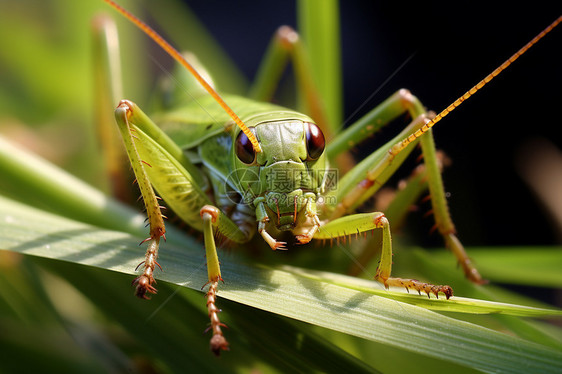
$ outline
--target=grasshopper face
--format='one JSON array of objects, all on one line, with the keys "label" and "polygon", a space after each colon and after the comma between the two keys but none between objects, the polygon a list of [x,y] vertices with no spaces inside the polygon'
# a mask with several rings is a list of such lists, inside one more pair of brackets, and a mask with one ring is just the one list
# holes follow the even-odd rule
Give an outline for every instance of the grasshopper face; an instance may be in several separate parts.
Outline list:
[{"label": "grasshopper face", "polygon": [[324,186],[324,178],[327,162],[323,154],[325,143],[324,135],[318,126],[313,123],[300,120],[285,120],[259,123],[250,130],[256,135],[262,149],[261,153],[256,154],[246,135],[240,132],[236,138],[234,146],[239,183],[242,191],[248,191],[255,209],[265,208],[268,231],[293,231],[297,236],[310,229],[311,217],[316,217],[316,201]]}]

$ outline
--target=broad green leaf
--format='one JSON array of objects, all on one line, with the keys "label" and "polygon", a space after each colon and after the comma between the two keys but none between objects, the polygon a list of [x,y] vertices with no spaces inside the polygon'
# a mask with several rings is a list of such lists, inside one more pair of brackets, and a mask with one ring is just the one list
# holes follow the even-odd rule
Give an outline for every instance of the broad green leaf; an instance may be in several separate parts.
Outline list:
[{"label": "broad green leaf", "polygon": [[[417,353],[486,371],[516,371],[524,366],[530,371],[554,372],[562,369],[562,353],[548,348],[397,301],[334,284],[314,279],[283,270],[238,263],[228,256],[223,256],[222,265],[225,282],[220,291],[221,297],[292,318]],[[2,198],[0,202],[0,248],[26,254],[58,259],[131,274],[139,260],[138,239],[124,233],[108,231],[64,219]],[[159,275],[159,279],[198,290],[206,281],[203,251],[191,241],[185,241],[185,247],[167,243],[160,258],[160,264],[167,270]]]},{"label": "broad green leaf", "polygon": [[448,301],[442,295],[439,299],[431,295],[431,297],[421,297],[418,295],[405,292],[401,289],[395,288],[391,291],[386,290],[379,284],[375,282],[327,272],[322,272],[305,269],[301,269],[283,265],[282,269],[300,276],[350,288],[366,293],[385,297],[393,300],[407,303],[428,309],[433,310],[479,314],[503,314],[515,316],[539,317],[542,316],[555,315],[562,316],[562,311],[553,309],[540,308],[474,299],[455,296]]}]

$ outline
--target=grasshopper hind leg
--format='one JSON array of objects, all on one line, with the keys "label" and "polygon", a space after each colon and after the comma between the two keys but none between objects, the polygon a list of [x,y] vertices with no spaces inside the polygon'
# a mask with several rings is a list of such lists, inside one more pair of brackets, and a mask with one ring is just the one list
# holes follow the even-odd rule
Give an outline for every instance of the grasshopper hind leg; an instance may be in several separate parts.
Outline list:
[{"label": "grasshopper hind leg", "polygon": [[487,282],[480,274],[468,256],[462,244],[456,235],[456,229],[450,214],[442,179],[438,164],[434,139],[431,130],[430,130],[420,138],[420,142],[424,159],[424,163],[427,174],[427,180],[431,201],[433,215],[435,219],[435,227],[443,238],[446,246],[457,258],[458,263],[462,267],[466,277],[476,284],[486,284]]}]

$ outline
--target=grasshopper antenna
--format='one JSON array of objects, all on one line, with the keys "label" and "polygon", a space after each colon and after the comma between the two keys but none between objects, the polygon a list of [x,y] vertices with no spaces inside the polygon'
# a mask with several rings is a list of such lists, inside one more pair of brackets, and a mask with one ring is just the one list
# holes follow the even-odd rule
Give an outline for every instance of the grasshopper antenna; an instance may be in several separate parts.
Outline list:
[{"label": "grasshopper antenna", "polygon": [[240,128],[248,138],[252,144],[255,152],[259,153],[262,151],[256,137],[220,96],[205,80],[195,69],[176,49],[154,30],[149,26],[131,13],[113,1],[111,0],[103,0],[133,23],[155,42],[167,53],[174,59],[187,69],[205,89],[223,109],[234,121]]},{"label": "grasshopper antenna", "polygon": [[438,122],[462,104],[466,100],[473,95],[503,71],[535,44],[559,24],[562,22],[562,16],[559,17],[535,37],[497,68],[451,104],[439,114],[429,121],[418,130],[392,147],[390,151],[389,151],[391,155],[396,155],[416,139],[420,137]]}]

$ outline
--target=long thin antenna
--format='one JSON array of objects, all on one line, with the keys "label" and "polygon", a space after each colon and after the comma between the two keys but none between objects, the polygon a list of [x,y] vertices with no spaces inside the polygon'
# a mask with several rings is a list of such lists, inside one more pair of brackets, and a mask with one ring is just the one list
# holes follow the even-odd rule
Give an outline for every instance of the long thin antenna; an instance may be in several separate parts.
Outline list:
[{"label": "long thin antenna", "polygon": [[425,133],[439,121],[458,107],[466,100],[474,94],[498,75],[547,34],[560,23],[562,22],[562,16],[559,16],[556,20],[547,27],[497,68],[455,101],[440,113],[414,133],[392,147],[391,154],[396,155],[405,148],[413,141],[421,136]]},{"label": "long thin antenna", "polygon": [[173,58],[188,70],[205,89],[242,130],[251,142],[256,153],[261,152],[261,148],[255,136],[220,96],[204,79],[186,59],[171,45],[152,28],[112,0],[103,0],[129,20],[139,28]]}]

